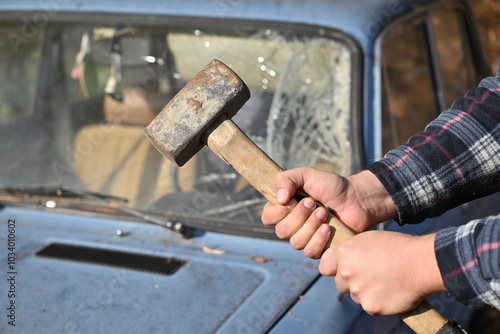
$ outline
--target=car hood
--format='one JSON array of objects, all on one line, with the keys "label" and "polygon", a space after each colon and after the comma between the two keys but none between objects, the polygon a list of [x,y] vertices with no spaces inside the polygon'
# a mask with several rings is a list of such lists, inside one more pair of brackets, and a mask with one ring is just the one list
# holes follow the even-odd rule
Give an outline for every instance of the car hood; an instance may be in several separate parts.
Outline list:
[{"label": "car hood", "polygon": [[[305,257],[284,242],[201,232],[196,232],[194,238],[184,241],[175,233],[158,226],[135,222],[81,216],[65,213],[4,207],[0,211],[0,244],[4,249],[11,245],[10,255],[2,257],[1,267],[9,270],[3,273],[11,278],[8,302],[15,305],[14,317],[16,329],[26,332],[49,333],[63,332],[80,333],[129,333],[133,332],[162,333],[218,332],[223,333],[255,333],[267,331],[296,302],[311,283],[318,278],[317,263]],[[170,272],[164,273],[148,272],[163,262],[167,262]],[[12,324],[2,320],[0,330],[5,333]]]}]

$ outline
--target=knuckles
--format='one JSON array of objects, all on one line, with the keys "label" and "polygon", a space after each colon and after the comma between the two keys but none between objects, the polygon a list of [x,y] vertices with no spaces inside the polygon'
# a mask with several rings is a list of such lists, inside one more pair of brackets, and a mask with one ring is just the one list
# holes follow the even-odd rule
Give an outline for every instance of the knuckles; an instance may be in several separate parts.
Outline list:
[{"label": "knuckles", "polygon": [[364,311],[373,316],[383,315],[382,309],[380,306],[380,301],[379,303],[375,302],[371,302],[367,301],[359,300],[359,303],[362,307]]}]

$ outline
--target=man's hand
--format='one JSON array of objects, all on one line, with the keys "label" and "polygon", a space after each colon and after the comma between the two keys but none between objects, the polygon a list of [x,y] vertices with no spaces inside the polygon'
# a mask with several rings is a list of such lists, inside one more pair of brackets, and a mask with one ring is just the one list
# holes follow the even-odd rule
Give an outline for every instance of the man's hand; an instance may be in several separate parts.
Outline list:
[{"label": "man's hand", "polygon": [[280,238],[290,240],[290,244],[296,249],[303,249],[306,256],[313,258],[320,257],[330,236],[331,230],[325,223],[328,216],[327,210],[323,208],[316,208],[315,202],[310,198],[305,198],[298,203],[293,197],[297,189],[302,189],[313,198],[335,211],[336,216],[354,232],[361,232],[380,222],[396,217],[397,213],[393,202],[383,186],[371,172],[365,171],[349,177],[343,177],[334,173],[326,172],[311,168],[297,168],[277,174],[275,179],[278,205],[267,203],[262,214],[262,222],[266,225],[275,225],[276,235]]},{"label": "man's hand", "polygon": [[[279,173],[275,178],[278,205],[267,203],[262,214],[262,220],[265,225],[275,225],[277,237],[289,240],[294,249],[303,249],[306,256],[314,258],[321,258],[319,268],[322,275],[334,275],[338,291],[351,294],[353,300],[361,305],[368,313],[380,315],[400,314],[415,308],[427,295],[445,290],[434,253],[434,235],[416,237],[394,232],[382,231],[365,231],[376,224],[397,217],[397,211],[392,200],[379,180],[371,172],[366,171],[347,177],[310,168],[298,168]],[[352,230],[359,234],[324,251],[331,232],[330,227],[325,224],[328,214],[326,208],[318,207],[311,198],[304,198],[299,202],[292,198],[297,189],[302,189],[316,200],[333,209],[338,218]]]},{"label": "man's hand", "polygon": [[435,234],[416,237],[400,233],[384,231],[368,231],[357,235],[338,245],[333,246],[324,252],[319,265],[320,272],[324,275],[334,275],[337,289],[341,292],[350,293],[353,301],[361,305],[365,311],[373,315],[385,315],[400,314],[413,309],[428,295],[446,290],[442,281],[434,250]]}]

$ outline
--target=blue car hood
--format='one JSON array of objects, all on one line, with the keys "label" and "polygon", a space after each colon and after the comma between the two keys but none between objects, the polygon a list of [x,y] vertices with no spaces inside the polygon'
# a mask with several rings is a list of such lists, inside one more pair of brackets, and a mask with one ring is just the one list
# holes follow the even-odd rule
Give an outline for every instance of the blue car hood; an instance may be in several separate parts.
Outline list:
[{"label": "blue car hood", "polygon": [[[1,256],[1,267],[7,269],[12,280],[10,284],[13,293],[7,302],[15,302],[14,318],[15,330],[36,333],[189,333],[193,332],[254,333],[266,331],[295,303],[310,284],[318,278],[317,262],[307,259],[284,242],[209,233],[199,233],[192,239],[182,241],[177,234],[158,226],[135,222],[80,216],[70,214],[5,207],[0,212],[0,246],[13,245],[11,256]],[[128,255],[179,262],[168,275],[125,268]],[[71,249],[93,250],[111,262],[103,264],[82,262],[71,254]],[[43,253],[49,245],[62,247],[62,254],[69,258],[53,257]],[[115,267],[109,253],[121,254],[121,265]],[[12,329],[12,323],[1,321],[0,333]]]}]

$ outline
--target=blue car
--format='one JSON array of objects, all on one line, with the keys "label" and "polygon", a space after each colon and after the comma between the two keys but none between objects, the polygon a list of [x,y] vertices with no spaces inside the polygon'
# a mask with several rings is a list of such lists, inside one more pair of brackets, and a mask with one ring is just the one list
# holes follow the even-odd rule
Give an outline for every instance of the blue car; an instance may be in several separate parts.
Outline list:
[{"label": "blue car", "polygon": [[[214,58],[230,66],[248,86],[252,96],[233,119],[245,133],[283,168],[311,166],[345,175],[353,174],[409,138],[489,74],[471,10],[466,1],[382,0],[359,1],[337,0],[300,1],[180,0],[69,1],[61,0],[0,2],[0,283],[0,333],[14,333],[413,333],[398,316],[373,317],[335,288],[334,278],[319,275],[317,263],[275,236],[274,230],[260,223],[261,208],[267,201],[230,167],[205,148],[180,168],[163,157],[144,136],[144,129],[172,97]],[[399,227],[391,220],[378,227],[419,235],[498,212],[499,196],[491,196],[457,208],[419,225]],[[455,302],[448,294],[428,298],[434,308],[466,329],[473,330],[481,314]]]}]

